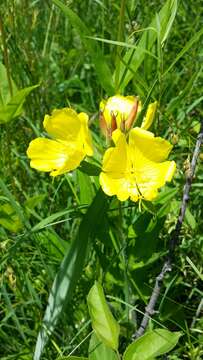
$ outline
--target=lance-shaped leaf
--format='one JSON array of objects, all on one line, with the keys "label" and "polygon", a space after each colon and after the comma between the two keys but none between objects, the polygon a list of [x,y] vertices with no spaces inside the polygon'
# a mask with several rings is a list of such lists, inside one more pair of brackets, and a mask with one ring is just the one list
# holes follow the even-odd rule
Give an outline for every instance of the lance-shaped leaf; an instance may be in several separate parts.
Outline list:
[{"label": "lance-shaped leaf", "polygon": [[11,97],[11,87],[13,95],[17,92],[17,88],[12,78],[10,78],[10,83],[9,85],[8,74],[5,66],[0,62],[0,106],[6,105],[6,103],[8,103]]},{"label": "lance-shaped leaf", "polygon": [[124,354],[123,360],[152,360],[159,356],[168,352],[173,349],[176,345],[181,335],[181,332],[171,332],[167,330],[163,329],[158,329],[148,332],[139,338],[134,342],[128,346]]},{"label": "lance-shaped leaf", "polygon": [[39,86],[40,85],[35,85],[20,90],[16,92],[14,96],[10,98],[9,102],[7,104],[0,106],[0,123],[6,123],[21,115],[21,114],[23,110],[23,105],[27,96],[29,95],[32,90]]},{"label": "lance-shaped leaf", "polygon": [[93,239],[96,235],[97,230],[101,217],[106,210],[107,204],[105,194],[99,189],[96,195],[81,222],[76,238],[72,243],[67,254],[65,256],[62,262],[59,270],[56,276],[49,296],[48,303],[45,313],[41,330],[38,336],[34,357],[34,360],[39,360],[46,344],[49,338],[52,334],[59,319],[66,305],[70,301],[77,282],[81,275],[86,256],[89,238]]},{"label": "lance-shaped leaf", "polygon": [[88,306],[93,328],[99,339],[105,343],[106,345],[115,350],[118,349],[118,342],[120,327],[118,323],[114,318],[107,304],[104,294],[102,286],[97,282],[95,282],[88,295],[87,300]]}]

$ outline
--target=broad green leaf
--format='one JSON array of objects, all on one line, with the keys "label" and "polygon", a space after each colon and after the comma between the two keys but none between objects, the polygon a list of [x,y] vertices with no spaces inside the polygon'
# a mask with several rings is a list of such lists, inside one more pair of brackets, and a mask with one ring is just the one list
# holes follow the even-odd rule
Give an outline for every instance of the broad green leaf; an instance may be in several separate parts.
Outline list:
[{"label": "broad green leaf", "polygon": [[88,295],[87,300],[90,315],[92,323],[92,326],[96,333],[99,339],[105,343],[106,345],[115,350],[118,349],[118,342],[120,327],[118,323],[114,318],[107,304],[104,294],[102,286],[97,282],[95,282]]},{"label": "broad green leaf", "polygon": [[114,88],[112,78],[112,73],[100,48],[97,43],[88,38],[91,34],[88,28],[77,14],[67,6],[63,4],[60,0],[52,0],[53,3],[59,7],[62,11],[68,18],[71,24],[77,31],[83,43],[90,55],[93,63],[95,67],[96,73],[99,79],[101,85],[107,93],[107,94],[112,95],[114,94]]},{"label": "broad green leaf", "polygon": [[45,313],[41,330],[38,336],[34,357],[34,360],[39,360],[46,344],[54,329],[65,307],[70,300],[78,280],[80,278],[85,260],[85,256],[90,238],[94,238],[97,230],[98,224],[100,221],[100,217],[106,209],[107,204],[105,195],[100,189],[97,193],[92,203],[83,218],[79,227],[77,235],[75,239],[72,243],[67,254],[65,256],[62,262],[59,270],[56,276],[49,296],[48,303]]},{"label": "broad green leaf", "polygon": [[118,357],[114,351],[98,339],[95,333],[93,333],[91,337],[89,348],[89,355],[88,359],[91,360],[118,360]]},{"label": "broad green leaf", "polygon": [[80,203],[83,204],[89,205],[91,202],[94,196],[95,191],[94,190],[92,182],[90,176],[80,171],[77,171],[77,176],[80,192]]},{"label": "broad green leaf", "polygon": [[11,98],[7,104],[0,106],[0,123],[6,123],[12,120],[17,117],[22,113],[23,109],[23,105],[27,96],[29,95],[32,90],[33,90],[40,85],[35,85],[23,89],[16,92],[14,96]]},{"label": "broad green leaf", "polygon": [[[148,28],[143,34],[137,46],[136,50],[132,49],[128,50],[125,55],[123,59],[123,65],[121,62],[120,69],[121,69],[120,74],[120,87],[122,91],[123,91],[129,82],[133,77],[135,73],[144,60],[147,52],[145,51],[151,51],[152,47],[157,39],[159,31],[157,21],[157,16],[155,16],[153,20],[150,24]],[[162,44],[167,38],[174,20],[177,8],[177,0],[168,0],[164,5],[158,14],[160,30],[159,38]]]},{"label": "broad green leaf", "polygon": [[[0,61],[0,85],[1,83],[0,90],[0,106],[2,106],[9,102],[11,95],[9,86],[7,73],[6,68]],[[12,91],[14,95],[17,91],[17,88],[13,80],[11,78],[11,81]]]},{"label": "broad green leaf", "polygon": [[123,360],[152,360],[157,357],[168,352],[174,348],[178,342],[180,336],[182,336],[181,332],[171,332],[167,330],[163,329],[158,329],[148,332],[139,338],[134,342],[128,346],[124,354]]}]

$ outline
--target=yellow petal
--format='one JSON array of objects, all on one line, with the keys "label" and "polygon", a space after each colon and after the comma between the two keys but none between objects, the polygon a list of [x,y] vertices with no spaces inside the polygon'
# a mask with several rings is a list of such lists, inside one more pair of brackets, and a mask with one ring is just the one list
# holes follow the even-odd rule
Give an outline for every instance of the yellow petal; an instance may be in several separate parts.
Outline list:
[{"label": "yellow petal", "polygon": [[69,142],[73,142],[77,141],[78,135],[81,128],[81,123],[76,112],[72,109],[68,108],[64,108],[62,109],[53,111],[51,116],[47,115],[46,114],[44,120],[43,124],[48,134],[49,134],[56,139],[63,141]]},{"label": "yellow petal", "polygon": [[48,133],[57,140],[38,138],[31,142],[27,151],[28,156],[31,160],[31,167],[32,167],[41,171],[51,171],[50,175],[55,176],[72,170],[79,166],[80,163],[86,155],[92,156],[93,152],[90,133],[88,127],[88,115],[84,113],[77,114],[75,111],[69,108],[65,108],[60,110],[54,110],[51,116],[46,115],[44,119],[44,126]]},{"label": "yellow petal", "polygon": [[133,148],[138,148],[141,153],[147,158],[153,161],[158,162],[165,160],[168,156],[172,148],[172,146],[169,142],[164,139],[160,137],[154,137],[153,133],[137,127],[130,131],[129,138],[129,144],[133,150]]},{"label": "yellow petal", "polygon": [[102,168],[103,172],[107,173],[111,173],[114,178],[118,178],[122,176],[125,173],[127,164],[127,156],[126,139],[124,134],[118,129],[113,132],[112,138],[116,146],[108,149],[108,151],[107,149],[103,158],[103,163]]},{"label": "yellow petal", "polygon": [[145,158],[138,152],[133,154],[137,156],[135,156],[134,160],[136,163],[136,167],[133,175],[132,176],[132,183],[134,179],[134,181],[137,185],[139,192],[139,197],[150,201],[154,199],[157,195],[158,189],[165,185],[166,181],[171,181],[171,180],[176,168],[175,161],[167,161],[160,163],[156,163],[149,160]]},{"label": "yellow petal", "polygon": [[104,156],[103,163],[102,172],[100,175],[100,183],[104,192],[109,196],[116,195],[120,201],[126,200],[130,197],[132,201],[136,201],[140,198],[151,201],[157,196],[159,188],[163,186],[166,182],[171,180],[175,170],[176,166],[174,161],[167,161],[161,162],[168,155],[171,146],[168,142],[160,138],[155,138],[153,134],[147,131],[137,128],[135,128],[129,132],[129,143],[126,142],[125,136],[120,130],[116,130],[113,134],[113,139],[116,146],[107,150]]},{"label": "yellow petal", "polygon": [[31,159],[30,166],[38,170],[47,172],[51,172],[50,175],[55,176],[72,170],[79,166],[80,162],[84,159],[85,153],[77,149],[77,147],[71,146],[67,146],[57,141],[48,139],[38,138],[30,142],[27,152],[28,157]]},{"label": "yellow petal", "polygon": [[83,145],[85,153],[89,156],[92,156],[93,154],[93,149],[91,137],[90,132],[88,126],[88,122],[89,118],[87,114],[83,112],[78,114],[78,118],[80,119],[81,123],[81,132],[79,135],[79,140],[80,142],[82,138],[83,140]]},{"label": "yellow petal", "polygon": [[102,172],[100,173],[99,180],[100,184],[104,192],[109,196],[111,196],[116,195],[117,197],[120,201],[124,201],[128,199],[130,194],[129,193],[129,187],[127,182],[125,178],[124,177],[116,178],[115,177],[112,173],[110,174]]},{"label": "yellow petal", "polygon": [[146,115],[142,123],[141,128],[145,129],[146,130],[151,126],[152,122],[153,122],[157,107],[158,102],[156,101],[153,103],[149,104],[149,106],[148,106]]}]

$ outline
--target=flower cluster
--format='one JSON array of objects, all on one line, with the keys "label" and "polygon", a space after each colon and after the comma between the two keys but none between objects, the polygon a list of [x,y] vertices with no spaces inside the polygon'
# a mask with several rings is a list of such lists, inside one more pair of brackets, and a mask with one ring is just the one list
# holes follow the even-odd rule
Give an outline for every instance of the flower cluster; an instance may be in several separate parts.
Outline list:
[{"label": "flower cluster", "polygon": [[[149,105],[147,109],[146,114],[140,127],[133,127],[139,115],[142,108],[140,100],[137,97],[116,95],[100,102],[100,122],[101,128],[106,137],[113,140],[114,146],[109,147],[104,153],[101,172],[99,178],[100,183],[103,190],[109,196],[116,195],[120,201],[124,201],[129,198],[135,202],[139,199],[152,200],[157,196],[159,190],[167,181],[171,181],[176,167],[175,162],[166,160],[173,146],[167,141],[159,137],[155,137],[153,133],[148,131],[153,121],[157,106],[156,102]],[[51,138],[38,138],[30,142],[27,152],[28,157],[31,159],[30,166],[38,170],[49,172],[51,176],[56,176],[73,170],[77,168],[85,157],[93,155],[93,150],[90,132],[88,126],[88,115],[84,113],[77,114],[75,111],[69,108],[64,108],[60,110],[54,110],[51,116],[45,115],[43,126]]]}]

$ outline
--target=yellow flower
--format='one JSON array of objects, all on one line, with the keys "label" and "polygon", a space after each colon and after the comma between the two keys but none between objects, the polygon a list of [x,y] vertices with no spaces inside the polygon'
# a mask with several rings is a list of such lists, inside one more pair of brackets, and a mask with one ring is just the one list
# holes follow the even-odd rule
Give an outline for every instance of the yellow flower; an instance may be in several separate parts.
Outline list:
[{"label": "yellow flower", "polygon": [[[111,137],[113,131],[117,128],[123,131],[128,130],[132,127],[136,120],[137,116],[141,110],[141,101],[137,97],[133,96],[128,96],[116,95],[105,100],[102,100],[100,104],[100,109],[101,113],[100,118],[100,124],[102,129],[107,135]],[[145,117],[141,126],[142,128],[147,129],[151,126],[154,118],[157,106],[157,101],[148,106],[147,112]]]},{"label": "yellow flower", "polygon": [[129,131],[129,141],[127,142],[126,137],[119,129],[115,130],[112,137],[115,144],[115,146],[108,149],[104,154],[102,170],[100,177],[100,183],[103,190],[108,196],[116,195],[120,201],[124,201],[129,198],[135,202],[139,199],[152,200],[157,196],[159,188],[163,186],[166,182],[171,180],[176,168],[176,165],[174,161],[165,161],[170,153],[172,146],[169,142],[159,137],[154,137],[155,134],[137,127]]},{"label": "yellow flower", "polygon": [[55,139],[37,138],[30,142],[27,152],[28,157],[31,159],[30,165],[31,167],[41,171],[50,172],[50,176],[56,176],[72,170],[78,167],[86,155],[92,156],[93,152],[90,134],[88,128],[88,115],[84,113],[77,114],[73,109],[67,108],[53,111],[51,116],[45,115],[43,124],[45,129],[50,136]]}]

